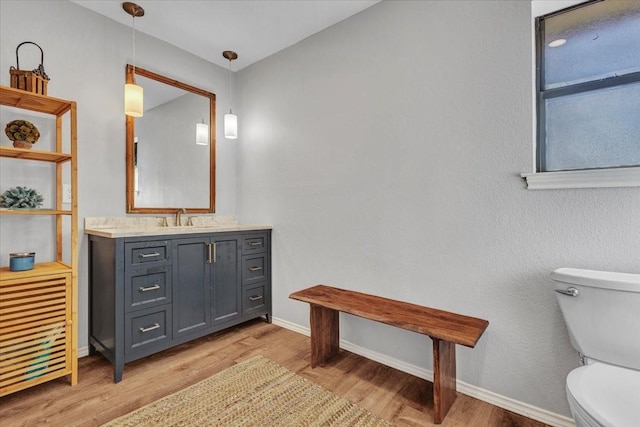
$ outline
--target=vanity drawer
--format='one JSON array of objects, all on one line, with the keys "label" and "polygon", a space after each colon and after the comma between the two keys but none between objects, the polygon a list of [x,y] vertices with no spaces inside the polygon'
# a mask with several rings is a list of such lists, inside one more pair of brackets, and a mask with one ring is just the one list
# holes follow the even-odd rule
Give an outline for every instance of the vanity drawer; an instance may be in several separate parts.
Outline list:
[{"label": "vanity drawer", "polygon": [[254,233],[256,234],[244,235],[242,239],[242,254],[248,254],[265,252],[268,247],[268,233]]},{"label": "vanity drawer", "polygon": [[247,285],[266,280],[268,276],[268,259],[267,254],[261,254],[250,256],[243,256],[242,261],[242,284]]},{"label": "vanity drawer", "polygon": [[170,264],[171,260],[170,241],[163,240],[161,241],[135,242],[129,243],[125,243],[125,269],[129,270],[134,268],[156,266]]},{"label": "vanity drawer", "polygon": [[171,305],[167,305],[160,308],[152,308],[126,314],[125,317],[125,355],[129,358],[133,358],[142,357],[148,354],[154,353],[170,346],[171,338],[170,332],[171,318]]},{"label": "vanity drawer", "polygon": [[163,266],[161,267],[149,268],[127,272],[125,276],[125,308],[126,312],[163,305],[171,302],[171,266]]},{"label": "vanity drawer", "polygon": [[257,312],[261,313],[262,312],[266,313],[268,311],[268,307],[270,300],[270,296],[268,293],[268,287],[266,282],[265,282],[251,286],[245,287],[243,289],[243,313],[248,316],[256,313]]}]

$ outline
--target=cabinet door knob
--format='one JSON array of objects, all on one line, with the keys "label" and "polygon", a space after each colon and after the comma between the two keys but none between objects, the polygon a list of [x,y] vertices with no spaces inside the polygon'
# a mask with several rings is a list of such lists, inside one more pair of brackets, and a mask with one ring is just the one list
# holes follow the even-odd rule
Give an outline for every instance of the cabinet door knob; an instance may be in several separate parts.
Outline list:
[{"label": "cabinet door knob", "polygon": [[160,285],[158,284],[154,284],[153,286],[147,287],[139,287],[139,291],[141,292],[145,292],[155,290],[160,289]]},{"label": "cabinet door knob", "polygon": [[144,333],[160,328],[160,325],[157,323],[156,322],[153,326],[147,327],[141,327],[139,328],[140,332]]},{"label": "cabinet door knob", "polygon": [[261,271],[263,268],[261,266],[258,266],[254,267],[249,267],[249,271],[253,272],[257,271]]}]

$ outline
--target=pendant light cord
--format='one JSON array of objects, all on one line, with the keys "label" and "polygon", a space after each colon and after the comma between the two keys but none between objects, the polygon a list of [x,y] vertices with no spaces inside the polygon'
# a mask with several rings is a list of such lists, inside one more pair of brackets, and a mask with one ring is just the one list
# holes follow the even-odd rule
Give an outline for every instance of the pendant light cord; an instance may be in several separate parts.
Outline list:
[{"label": "pendant light cord", "polygon": [[229,60],[229,86],[230,106],[230,114],[232,114],[233,92],[232,91],[232,79],[231,64],[232,60],[230,58]]},{"label": "pendant light cord", "polygon": [[133,64],[133,73],[135,77],[135,70],[136,66],[135,57],[136,57],[135,50],[135,14],[136,13],[132,14],[132,40]]}]

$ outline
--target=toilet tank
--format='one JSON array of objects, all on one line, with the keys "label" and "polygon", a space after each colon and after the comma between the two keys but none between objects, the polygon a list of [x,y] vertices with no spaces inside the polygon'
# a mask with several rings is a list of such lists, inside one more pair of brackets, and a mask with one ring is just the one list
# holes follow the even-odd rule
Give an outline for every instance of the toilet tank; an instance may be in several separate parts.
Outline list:
[{"label": "toilet tank", "polygon": [[554,281],[555,291],[566,291],[574,287],[578,292],[576,297],[556,292],[557,299],[568,329],[571,342],[574,348],[589,358],[616,365],[640,370],[640,274],[619,273],[567,268],[560,268],[552,272],[551,276]]}]

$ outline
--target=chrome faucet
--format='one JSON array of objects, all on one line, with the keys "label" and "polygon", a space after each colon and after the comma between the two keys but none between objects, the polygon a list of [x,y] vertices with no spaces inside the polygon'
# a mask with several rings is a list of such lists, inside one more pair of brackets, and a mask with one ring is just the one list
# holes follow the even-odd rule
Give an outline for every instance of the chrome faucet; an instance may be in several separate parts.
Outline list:
[{"label": "chrome faucet", "polygon": [[176,213],[175,221],[175,225],[177,226],[181,226],[182,225],[181,220],[181,215],[182,213],[186,214],[187,212],[188,211],[184,208],[179,208]]}]

